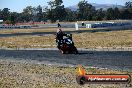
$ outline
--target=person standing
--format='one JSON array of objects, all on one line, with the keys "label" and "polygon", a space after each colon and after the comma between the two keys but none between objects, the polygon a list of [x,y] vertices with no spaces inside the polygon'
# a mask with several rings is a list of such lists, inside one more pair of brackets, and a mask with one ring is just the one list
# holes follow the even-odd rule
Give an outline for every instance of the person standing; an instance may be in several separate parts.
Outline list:
[{"label": "person standing", "polygon": [[82,22],[82,26],[84,26],[84,22]]},{"label": "person standing", "polygon": [[59,26],[57,27],[61,27],[60,23],[56,24]]}]

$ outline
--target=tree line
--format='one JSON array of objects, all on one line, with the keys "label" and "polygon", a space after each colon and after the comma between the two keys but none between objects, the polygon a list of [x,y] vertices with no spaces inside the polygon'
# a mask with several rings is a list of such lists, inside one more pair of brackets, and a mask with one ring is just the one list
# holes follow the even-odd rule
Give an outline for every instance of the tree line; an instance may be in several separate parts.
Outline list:
[{"label": "tree line", "polygon": [[122,9],[116,8],[118,7],[112,8],[110,8],[106,10],[104,10],[101,8],[96,10],[96,8],[90,4],[85,0],[81,1],[78,3],[78,7],[77,11],[72,11],[71,9],[67,8],[63,5],[63,1],[61,0],[54,0],[47,2],[48,4],[49,5],[44,8],[43,9],[40,5],[36,7],[28,6],[22,10],[24,11],[20,13],[14,12],[10,12],[10,9],[8,8],[4,8],[2,11],[0,8],[0,19],[2,19],[5,23],[10,24],[14,24],[18,22],[30,22],[30,21],[34,22],[38,22],[50,20],[52,22],[56,22],[57,20],[62,21],[70,21],[68,22],[75,21],[84,21],[88,20],[90,21],[95,20],[93,21],[110,20],[127,19],[132,19],[132,2],[126,2],[124,7]]}]

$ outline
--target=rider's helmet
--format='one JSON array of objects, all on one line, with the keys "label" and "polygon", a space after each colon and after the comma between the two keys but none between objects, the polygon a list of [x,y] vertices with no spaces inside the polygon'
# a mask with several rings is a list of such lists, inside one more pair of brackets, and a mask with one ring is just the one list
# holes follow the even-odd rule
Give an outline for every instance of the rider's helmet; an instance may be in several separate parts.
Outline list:
[{"label": "rider's helmet", "polygon": [[58,29],[57,32],[58,34],[58,32],[62,32],[62,29]]}]

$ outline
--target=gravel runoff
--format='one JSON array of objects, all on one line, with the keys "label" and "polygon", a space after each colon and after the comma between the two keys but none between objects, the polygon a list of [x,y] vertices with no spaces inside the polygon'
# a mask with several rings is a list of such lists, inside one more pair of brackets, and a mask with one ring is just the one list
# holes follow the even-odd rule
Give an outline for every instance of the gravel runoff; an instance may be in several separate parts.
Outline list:
[{"label": "gravel runoff", "polygon": [[[78,85],[76,82],[75,68],[78,64],[82,64],[84,66],[88,68],[102,70],[106,70],[108,73],[110,70],[106,68],[113,68],[114,70],[121,69],[121,72],[127,70],[132,70],[132,64],[131,66],[132,58],[132,51],[102,51],[83,49],[78,49],[80,53],[76,55],[72,54],[62,55],[56,48],[52,49],[48,48],[46,49],[26,49],[17,50],[9,49],[5,50],[1,49],[0,52],[0,87],[3,88],[132,88],[132,84],[87,84],[83,86]],[[92,70],[88,71],[92,73]],[[114,73],[117,71],[113,72]]]},{"label": "gravel runoff", "polygon": [[[38,62],[28,62],[25,60],[17,61],[19,60],[4,60],[0,59],[0,88],[131,88],[132,86],[131,84],[86,84],[82,86],[78,85],[76,81],[76,71],[75,67],[67,66],[67,67],[55,65],[48,65],[42,64]],[[116,73],[117,71],[104,70],[100,69],[96,69],[96,70],[100,70],[102,73],[102,71],[107,72]],[[92,72],[92,68],[90,71]],[[93,72],[95,72],[94,69]],[[120,73],[119,71],[118,74]]]}]

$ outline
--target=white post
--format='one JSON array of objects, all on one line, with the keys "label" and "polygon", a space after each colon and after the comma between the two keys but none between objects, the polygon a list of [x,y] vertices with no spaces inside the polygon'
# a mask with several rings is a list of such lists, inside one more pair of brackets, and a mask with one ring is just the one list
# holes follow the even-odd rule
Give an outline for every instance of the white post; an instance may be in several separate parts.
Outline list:
[{"label": "white post", "polygon": [[76,22],[75,25],[76,30],[79,30],[78,25]]}]

